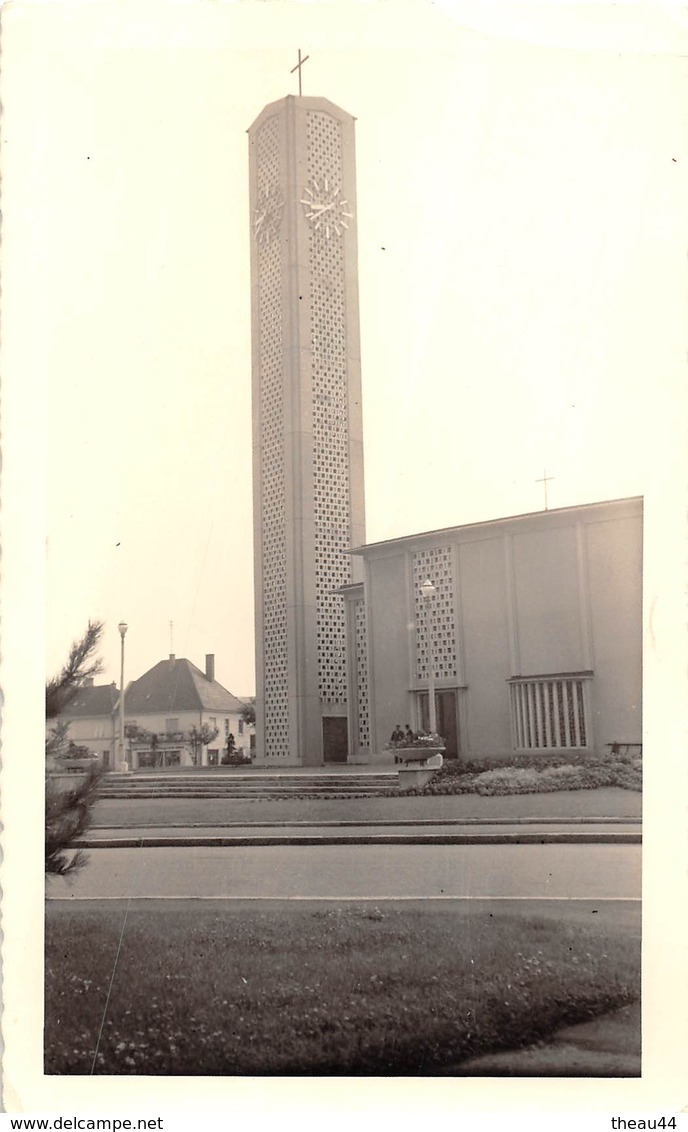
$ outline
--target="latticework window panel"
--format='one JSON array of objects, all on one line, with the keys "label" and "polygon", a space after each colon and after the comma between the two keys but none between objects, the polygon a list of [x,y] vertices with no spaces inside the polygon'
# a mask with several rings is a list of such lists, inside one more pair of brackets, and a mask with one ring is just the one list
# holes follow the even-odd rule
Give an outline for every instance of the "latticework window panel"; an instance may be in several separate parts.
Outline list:
[{"label": "latticework window panel", "polygon": [[[318,681],[321,702],[346,703],[345,617],[342,598],[332,592],[351,581],[351,562],[345,552],[351,544],[345,282],[343,237],[327,238],[324,230],[310,229],[308,250],[311,281],[311,319],[313,434],[313,484],[315,539],[315,569]],[[342,164],[341,123],[326,113],[310,112],[307,117],[308,178],[322,181],[326,177],[337,186],[341,186]]]},{"label": "latticework window panel", "polygon": [[356,664],[356,679],[358,710],[358,742],[363,749],[370,746],[370,720],[368,690],[368,661],[366,611],[364,599],[355,602],[355,642]]},{"label": "latticework window panel", "polygon": [[[283,349],[281,284],[282,280],[281,241],[273,240],[259,246],[260,389],[262,464],[261,485],[262,591],[264,651],[265,754],[271,758],[287,758],[289,754],[288,709],[288,661],[286,607],[285,457],[283,416],[284,410],[282,365]],[[268,190],[279,183],[279,136],[277,118],[266,120],[257,137],[258,191]]]},{"label": "latticework window panel", "polygon": [[[434,679],[455,679],[457,675],[456,622],[452,556],[451,546],[431,548],[413,553],[413,594],[416,629],[416,667],[415,676],[417,681],[428,680],[430,666],[430,653],[433,657]],[[423,597],[420,587],[427,578],[435,586],[435,595],[430,598]]]}]

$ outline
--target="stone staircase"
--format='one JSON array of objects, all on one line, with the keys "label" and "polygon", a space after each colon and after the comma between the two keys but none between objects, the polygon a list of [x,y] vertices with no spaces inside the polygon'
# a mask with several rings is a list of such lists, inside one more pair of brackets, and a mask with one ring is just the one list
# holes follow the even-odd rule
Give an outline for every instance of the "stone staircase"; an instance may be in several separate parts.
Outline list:
[{"label": "stone staircase", "polygon": [[102,781],[99,792],[102,799],[203,798],[271,798],[306,797],[378,796],[398,787],[398,777],[396,770],[349,773],[343,772],[279,774],[266,772],[254,773],[218,774],[197,772],[181,773],[108,774]]}]

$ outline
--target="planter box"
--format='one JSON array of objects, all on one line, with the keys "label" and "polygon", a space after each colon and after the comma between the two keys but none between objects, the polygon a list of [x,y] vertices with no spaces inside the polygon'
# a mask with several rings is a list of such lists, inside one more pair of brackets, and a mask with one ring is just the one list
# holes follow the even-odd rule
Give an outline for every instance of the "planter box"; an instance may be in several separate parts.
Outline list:
[{"label": "planter box", "polygon": [[438,769],[443,765],[443,754],[444,748],[407,748],[405,754],[405,765],[398,770],[399,789],[405,791],[424,787],[429,783]]},{"label": "planter box", "polygon": [[401,747],[392,749],[394,755],[396,759],[406,765],[419,763],[426,764],[429,759],[433,759],[432,766],[436,769],[442,766],[445,747],[428,747]]}]

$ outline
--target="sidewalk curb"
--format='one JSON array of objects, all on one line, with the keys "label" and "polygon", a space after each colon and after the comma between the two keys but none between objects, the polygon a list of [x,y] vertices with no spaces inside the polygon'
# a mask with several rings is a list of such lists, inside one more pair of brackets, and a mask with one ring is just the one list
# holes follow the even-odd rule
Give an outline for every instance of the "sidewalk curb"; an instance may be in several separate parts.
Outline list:
[{"label": "sidewalk curb", "polygon": [[[170,822],[147,828],[154,829],[204,829],[211,825],[219,829],[311,828],[315,825],[323,829],[371,826],[376,828],[408,826],[412,827],[500,825],[508,826],[527,825],[642,825],[641,817],[597,816],[538,818],[534,817],[501,817],[453,818],[365,820],[328,820],[322,821],[288,820],[272,822],[264,821],[230,821],[221,823],[181,822]],[[90,829],[123,830],[140,827],[116,825],[93,824]]]},{"label": "sidewalk curb", "polygon": [[318,835],[237,835],[200,836],[188,835],[99,838],[84,837],[74,841],[74,847],[91,849],[181,847],[228,847],[310,845],[420,845],[569,844],[619,844],[623,845],[642,844],[642,833],[585,832],[539,833],[480,834],[476,833],[454,834],[364,834],[348,836],[332,834]]}]

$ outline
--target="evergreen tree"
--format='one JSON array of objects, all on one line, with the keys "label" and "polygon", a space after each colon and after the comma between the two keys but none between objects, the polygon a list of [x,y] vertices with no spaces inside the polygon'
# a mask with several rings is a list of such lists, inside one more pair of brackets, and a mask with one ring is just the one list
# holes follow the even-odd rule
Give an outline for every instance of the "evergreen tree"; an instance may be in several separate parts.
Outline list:
[{"label": "evergreen tree", "polygon": [[[70,852],[72,846],[87,830],[91,821],[91,809],[96,798],[102,770],[95,767],[78,779],[73,788],[60,789],[46,773],[45,794],[45,869],[47,874],[64,876],[82,867],[88,859],[82,851]],[[46,721],[52,720],[61,713],[88,679],[102,671],[102,660],[95,655],[104,629],[103,622],[90,622],[83,636],[72,644],[67,661],[60,673],[46,683]],[[56,753],[65,743],[68,725],[61,721],[52,729],[46,741],[46,755]]]},{"label": "evergreen tree", "polygon": [[61,713],[88,679],[102,672],[102,660],[94,654],[100,642],[104,626],[100,621],[89,622],[87,629],[83,636],[72,643],[67,661],[59,674],[46,683],[46,719],[51,720]]}]

